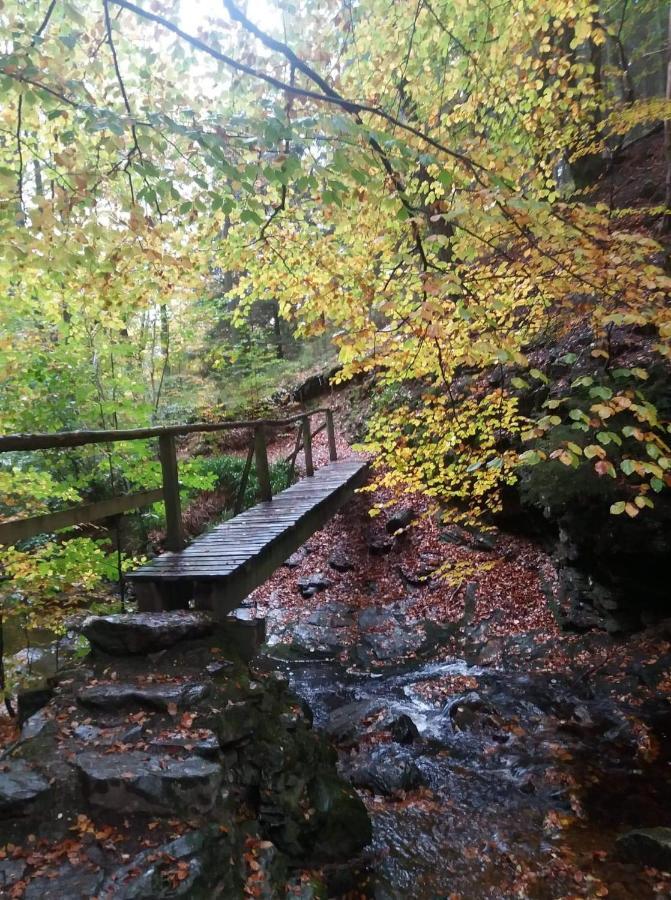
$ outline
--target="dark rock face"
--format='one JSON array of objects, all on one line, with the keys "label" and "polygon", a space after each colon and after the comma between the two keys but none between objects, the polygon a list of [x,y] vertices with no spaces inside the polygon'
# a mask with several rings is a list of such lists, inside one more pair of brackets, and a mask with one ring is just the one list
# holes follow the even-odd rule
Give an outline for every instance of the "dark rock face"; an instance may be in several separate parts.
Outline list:
[{"label": "dark rock face", "polygon": [[378,794],[392,795],[401,791],[413,790],[423,784],[424,780],[419,769],[407,750],[397,747],[382,747],[376,749],[364,760],[354,765],[349,774],[350,780],[357,786],[367,788]]},{"label": "dark rock face", "polygon": [[617,840],[618,849],[622,855],[642,865],[668,870],[671,866],[671,828],[662,827],[646,828],[633,830],[622,835]]},{"label": "dark rock face", "polygon": [[[129,864],[113,872],[102,884],[99,895],[107,900],[163,900],[168,898],[185,897],[202,900],[213,895],[211,889],[216,884],[223,892],[218,896],[239,896],[242,890],[241,878],[234,864],[230,860],[232,848],[226,836],[216,828],[208,828],[183,836],[156,849],[143,851],[133,858]],[[186,864],[185,877],[176,885],[167,877],[175,863]]]},{"label": "dark rock face", "polygon": [[7,890],[22,879],[27,867],[26,863],[20,859],[16,860],[8,859],[0,862],[0,896],[3,890]]},{"label": "dark rock face", "polygon": [[26,761],[18,759],[4,764],[0,773],[0,817],[5,818],[30,814],[38,800],[44,799],[50,790],[50,786],[44,777],[33,769]]},{"label": "dark rock face", "polygon": [[418,729],[413,720],[406,714],[402,714],[392,722],[390,728],[392,739],[400,744],[412,744],[421,737]]},{"label": "dark rock face", "polygon": [[104,876],[99,872],[83,871],[79,868],[67,863],[59,867],[56,878],[40,877],[30,880],[22,896],[26,900],[71,900],[80,900],[97,896]]},{"label": "dark rock face", "polygon": [[21,726],[32,716],[50,702],[54,695],[53,689],[49,688],[38,688],[29,690],[21,691],[18,695],[18,721]]},{"label": "dark rock face", "polygon": [[316,572],[298,580],[297,585],[300,592],[303,597],[308,598],[313,596],[318,592],[325,590],[334,583],[321,572]]},{"label": "dark rock face", "polygon": [[82,776],[86,795],[90,803],[119,813],[134,812],[158,813],[177,809],[186,812],[206,812],[213,807],[222,778],[221,766],[194,756],[178,760],[168,756],[152,756],[136,751],[114,754],[107,754],[90,751],[77,756],[76,765]]},{"label": "dark rock face", "polygon": [[411,507],[403,507],[390,517],[386,523],[386,529],[387,533],[392,535],[403,529],[407,528],[416,517],[416,511]]},{"label": "dark rock face", "polygon": [[370,539],[368,543],[368,547],[371,554],[376,555],[384,555],[392,551],[394,545],[392,540],[389,538],[378,536]]},{"label": "dark rock face", "polygon": [[328,563],[330,567],[339,572],[346,572],[354,569],[354,565],[350,557],[343,550],[335,550],[329,558]]},{"label": "dark rock face", "polygon": [[283,564],[284,567],[291,569],[298,568],[306,558],[308,554],[306,549],[303,547],[292,554],[287,558]]},{"label": "dark rock face", "polygon": [[113,655],[131,655],[157,652],[166,649],[183,640],[199,638],[211,634],[215,623],[204,613],[185,611],[174,612],[140,613],[88,617],[81,626],[81,632],[95,648]]},{"label": "dark rock face", "polygon": [[173,704],[179,709],[187,709],[193,707],[210,693],[210,685],[196,682],[182,683],[166,683],[142,685],[136,685],[125,683],[110,682],[81,689],[77,696],[78,701],[85,706],[102,710],[112,711],[130,707],[142,707],[167,712]]}]

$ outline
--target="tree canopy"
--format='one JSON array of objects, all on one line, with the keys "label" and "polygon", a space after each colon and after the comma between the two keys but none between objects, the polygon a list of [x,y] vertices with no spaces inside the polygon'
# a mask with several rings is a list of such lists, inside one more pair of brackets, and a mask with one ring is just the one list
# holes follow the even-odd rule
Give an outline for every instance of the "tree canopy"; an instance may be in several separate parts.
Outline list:
[{"label": "tree canopy", "polygon": [[[279,3],[268,24],[230,0],[196,17],[188,3],[115,0],[6,2],[0,10],[0,172],[3,251],[0,261],[0,429],[7,431],[139,424],[160,413],[171,357],[197,354],[214,315],[205,300],[223,290],[239,326],[258,301],[271,302],[300,338],[329,334],[339,350],[342,379],[373,370],[383,398],[371,420],[367,447],[376,453],[383,483],[421,489],[440,502],[463,501],[469,519],[499,506],[501,486],[515,480],[520,467],[554,459],[569,467],[589,466],[618,485],[612,512],[635,516],[671,483],[667,424],[645,391],[647,365],[611,369],[608,340],[613,328],[633,327],[650,334],[651,354],[668,360],[671,324],[665,251],[651,232],[630,227],[627,210],[615,209],[591,190],[594,172],[607,173],[623,143],[658,126],[668,116],[664,72],[668,3],[652,2],[437,0]],[[532,363],[534,343],[550,332],[560,335],[580,322],[592,329],[598,372],[585,375],[569,353],[561,380]],[[14,490],[35,506],[34,473],[13,471]],[[535,386],[543,396],[539,415],[522,407],[521,395]],[[665,205],[647,210],[665,222]]]}]

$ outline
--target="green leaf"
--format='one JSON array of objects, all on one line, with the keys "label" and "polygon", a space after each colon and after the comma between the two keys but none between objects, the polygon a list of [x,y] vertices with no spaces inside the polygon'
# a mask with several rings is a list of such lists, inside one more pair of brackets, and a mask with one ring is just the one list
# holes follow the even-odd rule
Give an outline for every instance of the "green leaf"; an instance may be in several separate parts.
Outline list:
[{"label": "green leaf", "polygon": [[619,515],[623,513],[626,505],[625,501],[617,501],[611,505],[610,509],[610,513],[614,515]]}]

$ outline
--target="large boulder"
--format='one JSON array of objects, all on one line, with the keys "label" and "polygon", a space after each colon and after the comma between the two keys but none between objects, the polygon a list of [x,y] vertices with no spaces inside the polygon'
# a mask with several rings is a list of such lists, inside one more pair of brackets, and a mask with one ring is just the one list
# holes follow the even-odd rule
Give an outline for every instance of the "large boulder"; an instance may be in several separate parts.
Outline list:
[{"label": "large boulder", "polygon": [[92,616],[85,619],[79,630],[90,642],[94,648],[113,655],[131,655],[157,652],[171,647],[180,641],[204,637],[214,630],[214,621],[204,613],[187,611],[170,612],[139,613],[102,616]]}]

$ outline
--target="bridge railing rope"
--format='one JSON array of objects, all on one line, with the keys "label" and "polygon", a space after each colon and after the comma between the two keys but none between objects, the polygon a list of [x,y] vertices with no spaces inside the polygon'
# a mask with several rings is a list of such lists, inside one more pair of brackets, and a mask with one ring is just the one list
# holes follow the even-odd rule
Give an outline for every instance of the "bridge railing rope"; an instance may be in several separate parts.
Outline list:
[{"label": "bridge railing rope", "polygon": [[[297,436],[294,449],[286,460],[289,464],[289,484],[293,479],[298,456],[303,450],[306,476],[313,476],[315,469],[312,451],[313,438],[326,429],[330,461],[338,459],[333,412],[328,408],[322,407],[285,418],[213,423],[205,422],[129,429],[57,432],[51,433],[0,435],[0,453],[71,448],[94,444],[109,445],[118,442],[158,438],[158,454],[161,466],[162,487],[121,495],[41,515],[0,521],[0,545],[11,545],[34,536],[118,516],[128,511],[163,501],[165,510],[166,528],[165,548],[169,550],[181,550],[185,542],[181,511],[179,473],[176,438],[190,434],[230,431],[246,429],[252,434],[234,506],[234,515],[241,511],[252,465],[255,464],[261,500],[272,501],[272,492],[267,447],[267,430],[297,425]],[[311,419],[323,415],[324,422],[313,431]]]}]

